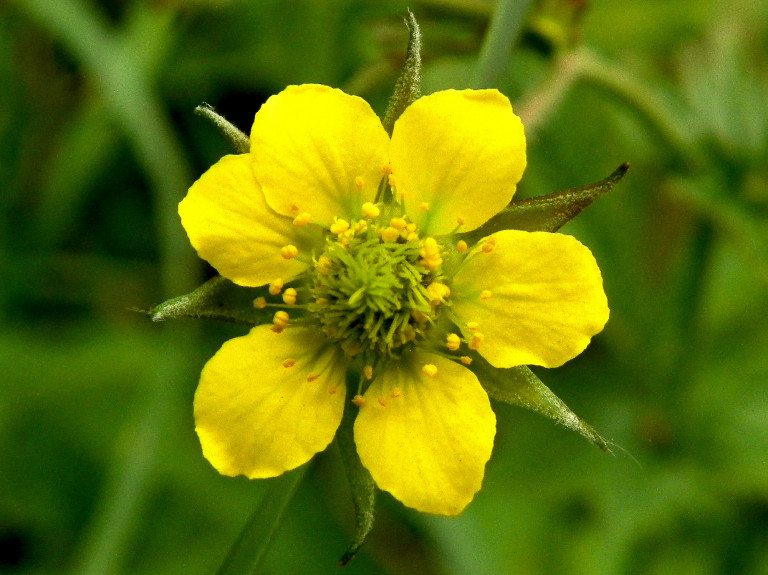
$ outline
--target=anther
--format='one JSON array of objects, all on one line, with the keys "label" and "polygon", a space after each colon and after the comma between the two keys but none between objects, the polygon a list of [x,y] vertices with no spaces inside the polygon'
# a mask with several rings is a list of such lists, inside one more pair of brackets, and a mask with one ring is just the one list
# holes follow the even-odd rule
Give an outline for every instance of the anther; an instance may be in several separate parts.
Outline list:
[{"label": "anther", "polygon": [[365,399],[362,395],[356,394],[351,401],[354,404],[359,407],[362,407],[365,403]]},{"label": "anther", "polygon": [[328,388],[328,393],[331,395],[337,394],[336,393],[339,387],[335,386],[332,386]]},{"label": "anther", "polygon": [[273,318],[273,322],[272,331],[278,333],[282,332],[285,327],[289,324],[290,320],[289,314],[283,310],[279,310],[274,314]]},{"label": "anther", "polygon": [[394,217],[389,222],[390,226],[398,230],[406,229],[407,225],[406,220],[400,217]]},{"label": "anther", "polygon": [[370,380],[374,377],[373,376],[374,371],[372,366],[370,365],[366,365],[363,369],[363,374],[365,378],[365,379]]},{"label": "anther", "polygon": [[477,322],[471,321],[466,323],[466,328],[470,331],[475,332],[479,329],[479,325]]},{"label": "anther", "polygon": [[483,245],[481,250],[485,253],[491,253],[494,249],[496,245],[496,239],[494,238],[489,238]]},{"label": "anther", "polygon": [[358,190],[362,190],[365,184],[365,183],[364,179],[360,176],[356,176],[354,181],[355,185],[355,186]]},{"label": "anther", "polygon": [[423,374],[429,377],[434,377],[437,373],[438,369],[436,365],[432,364],[426,364],[422,366],[422,370],[421,370]]},{"label": "anther", "polygon": [[330,232],[336,235],[341,235],[349,229],[350,225],[346,220],[342,219],[335,219],[334,223],[330,227]]},{"label": "anther", "polygon": [[482,290],[482,291],[479,296],[481,300],[486,300],[491,298],[492,294],[491,290]]},{"label": "anther", "polygon": [[295,217],[293,221],[293,225],[298,227],[302,227],[307,225],[307,224],[311,223],[311,215],[307,212],[302,212]]},{"label": "anther", "polygon": [[296,288],[287,288],[283,294],[282,299],[285,304],[292,305],[296,303],[297,298],[298,294]]},{"label": "anther", "polygon": [[460,216],[458,216],[457,219],[457,223],[459,226],[463,226],[464,225],[466,221],[464,217]]},{"label": "anther", "polygon": [[430,208],[430,204],[426,202],[422,202],[418,207],[419,210],[427,212]]},{"label": "anther", "polygon": [[300,211],[300,205],[296,202],[295,202],[291,204],[290,208],[292,212],[297,213]]},{"label": "anther", "polygon": [[387,400],[383,397],[379,397],[378,399],[378,403],[383,407],[387,407],[388,405],[388,404]]},{"label": "anther", "polygon": [[389,176],[392,172],[392,170],[391,165],[387,164],[382,169],[383,174],[387,176]]},{"label": "anther", "polygon": [[392,398],[397,398],[401,396],[401,392],[400,388],[396,387],[395,386],[392,390],[391,395]]},{"label": "anther", "polygon": [[461,344],[461,340],[458,334],[453,333],[446,335],[446,344],[447,348],[451,351],[457,351]]},{"label": "anther", "polygon": [[470,349],[475,350],[479,349],[482,344],[484,340],[484,336],[481,332],[476,332],[470,340],[468,345]]},{"label": "anther", "polygon": [[308,382],[312,382],[318,379],[321,376],[317,373],[310,373],[307,379]]},{"label": "anther", "polygon": [[362,213],[364,217],[371,219],[377,218],[380,214],[380,210],[378,206],[371,202],[367,202],[362,205]]},{"label": "anther", "polygon": [[461,253],[465,253],[468,249],[468,245],[466,241],[462,240],[461,240],[457,242],[456,247],[457,251]]},{"label": "anther", "polygon": [[292,358],[287,358],[289,359],[285,359],[282,363],[283,367],[288,368],[292,367],[296,364],[296,360]]},{"label": "anther", "polygon": [[288,260],[296,258],[298,254],[298,248],[291,244],[281,247],[281,255],[284,259]]},{"label": "anther", "polygon": [[425,288],[427,292],[431,297],[430,305],[435,306],[445,302],[446,299],[450,296],[451,290],[447,285],[439,282],[433,282]]},{"label": "anther", "polygon": [[317,260],[316,267],[316,271],[322,274],[328,274],[332,265],[332,261],[326,256],[320,256]]},{"label": "anther", "polygon": [[280,278],[278,278],[270,282],[268,290],[271,295],[276,295],[280,294],[284,286],[284,281]]},{"label": "anther", "polygon": [[381,230],[381,238],[383,242],[388,243],[395,242],[400,236],[400,232],[395,228],[390,226]]},{"label": "anther", "polygon": [[253,307],[256,309],[264,309],[267,305],[266,298],[262,297],[258,297],[253,300]]},{"label": "anther", "polygon": [[470,365],[472,362],[472,358],[468,356],[462,356],[460,359],[461,363],[465,365]]}]

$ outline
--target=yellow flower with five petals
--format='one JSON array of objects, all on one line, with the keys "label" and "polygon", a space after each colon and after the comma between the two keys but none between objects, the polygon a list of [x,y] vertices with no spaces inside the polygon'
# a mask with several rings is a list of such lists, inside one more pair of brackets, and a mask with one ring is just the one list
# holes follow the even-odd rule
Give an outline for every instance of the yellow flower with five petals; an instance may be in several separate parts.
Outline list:
[{"label": "yellow flower with five petals", "polygon": [[579,354],[609,319],[599,268],[588,249],[568,235],[510,230],[496,232],[469,248],[459,235],[478,228],[510,202],[526,165],[524,131],[507,98],[495,90],[443,91],[415,100],[394,124],[391,139],[366,101],[322,85],[292,86],[267,101],[254,117],[250,153],[224,157],[193,184],[178,210],[194,249],[225,277],[242,286],[266,286],[277,310],[272,324],[254,327],[247,335],[226,342],[204,368],[195,397],[195,423],[205,456],[221,474],[269,478],[302,465],[332,442],[348,400],[358,407],[353,434],[360,459],[378,485],[409,506],[428,513],[456,515],[470,502],[480,487],[493,446],[496,421],[487,395],[470,366],[477,353],[497,368],[532,364],[555,368]]}]

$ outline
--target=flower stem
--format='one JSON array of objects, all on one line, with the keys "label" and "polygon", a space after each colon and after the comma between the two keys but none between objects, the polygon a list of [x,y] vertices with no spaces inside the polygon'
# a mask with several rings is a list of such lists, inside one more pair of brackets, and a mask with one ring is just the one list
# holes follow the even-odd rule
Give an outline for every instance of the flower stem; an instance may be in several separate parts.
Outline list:
[{"label": "flower stem", "polygon": [[276,534],[286,509],[303,478],[309,465],[305,465],[300,468],[292,471],[279,478],[274,479],[241,532],[226,558],[217,572],[217,575],[251,575],[257,573]]},{"label": "flower stem", "polygon": [[498,0],[480,53],[479,59],[472,82],[472,87],[477,89],[484,88],[497,87],[501,76],[507,65],[512,48],[518,37],[523,25],[528,10],[531,3],[530,0]]}]

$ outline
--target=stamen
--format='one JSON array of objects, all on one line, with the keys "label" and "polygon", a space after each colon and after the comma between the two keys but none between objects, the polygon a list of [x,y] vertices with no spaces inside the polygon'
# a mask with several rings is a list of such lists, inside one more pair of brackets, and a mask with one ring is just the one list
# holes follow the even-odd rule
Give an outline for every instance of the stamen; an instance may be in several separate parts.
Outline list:
[{"label": "stamen", "polygon": [[438,369],[436,365],[432,364],[426,364],[422,366],[422,373],[427,376],[430,377],[434,377],[437,373]]},{"label": "stamen", "polygon": [[407,225],[406,220],[400,217],[393,217],[390,221],[390,226],[395,229],[400,230],[406,229]]},{"label": "stamen", "polygon": [[317,260],[316,267],[316,271],[322,274],[328,274],[332,265],[332,261],[326,256],[320,256]]},{"label": "stamen", "polygon": [[459,226],[463,226],[464,225],[466,221],[464,217],[460,216],[458,216],[457,219],[457,223]]},{"label": "stamen", "polygon": [[285,304],[292,305],[296,303],[297,298],[298,294],[296,289],[292,288],[287,288],[283,294],[282,298]]},{"label": "stamen", "polygon": [[362,395],[358,394],[356,395],[355,395],[351,401],[354,404],[359,407],[362,407],[365,403],[365,399]]},{"label": "stamen", "polygon": [[284,281],[280,278],[278,278],[270,282],[268,290],[271,295],[276,295],[280,294],[284,286]]},{"label": "stamen", "polygon": [[334,223],[330,227],[330,232],[336,235],[341,235],[349,229],[350,225],[346,220],[342,219],[335,219]]},{"label": "stamen", "polygon": [[355,185],[355,186],[358,190],[362,190],[365,184],[365,183],[364,179],[360,176],[356,176],[354,181]]},{"label": "stamen", "polygon": [[479,325],[477,322],[471,321],[466,323],[466,328],[470,331],[475,332],[479,329]]},{"label": "stamen", "polygon": [[430,208],[430,204],[426,202],[422,202],[418,207],[419,210],[427,212]]},{"label": "stamen", "polygon": [[291,244],[281,247],[281,255],[284,259],[288,260],[296,258],[298,255],[298,248]]},{"label": "stamen", "polygon": [[467,356],[462,356],[460,359],[461,363],[465,365],[470,365],[472,362],[473,361],[471,357]]},{"label": "stamen", "polygon": [[371,219],[377,218],[380,214],[380,208],[371,202],[367,202],[362,205],[362,213],[364,217]]},{"label": "stamen", "polygon": [[301,227],[305,226],[311,222],[311,215],[307,212],[302,212],[294,218],[293,223],[294,226]]},{"label": "stamen", "polygon": [[446,335],[446,344],[447,348],[451,351],[457,351],[461,344],[461,340],[458,334],[453,333]]},{"label": "stamen", "polygon": [[461,253],[465,253],[468,249],[468,245],[466,241],[462,240],[461,240],[457,242],[456,247],[457,251]]},{"label": "stamen", "polygon": [[482,300],[486,300],[492,298],[492,294],[491,290],[483,290],[480,294],[480,299]]},{"label": "stamen", "polygon": [[307,378],[307,379],[308,382],[312,382],[318,379],[321,376],[317,373],[313,373],[315,372],[312,373],[311,372]]},{"label": "stamen", "polygon": [[439,282],[433,282],[425,289],[431,297],[430,305],[435,306],[439,305],[441,303],[445,303],[445,300],[450,296],[451,290],[447,285]]},{"label": "stamen", "polygon": [[329,386],[328,393],[331,395],[337,394],[336,393],[338,389],[338,386],[331,386],[330,388]]},{"label": "stamen", "polygon": [[388,404],[387,400],[383,397],[379,397],[378,399],[378,403],[383,407],[387,407],[388,405]]},{"label": "stamen", "polygon": [[385,176],[390,176],[388,175],[392,174],[392,170],[391,165],[387,164],[382,169],[382,171]]},{"label": "stamen", "polygon": [[396,181],[394,176],[390,173],[387,177],[388,184],[391,188],[395,188],[396,186]]},{"label": "stamen", "polygon": [[492,237],[491,236],[482,246],[482,251],[485,253],[490,253],[495,249],[496,243],[496,239]]},{"label": "stamen", "polygon": [[253,307],[260,310],[265,308],[267,305],[266,298],[261,296],[256,298],[253,301]]},{"label": "stamen", "polygon": [[374,371],[372,366],[370,365],[366,365],[363,369],[363,374],[365,378],[365,379],[370,380],[374,377],[373,376]]},{"label": "stamen", "polygon": [[398,387],[394,387],[392,390],[391,395],[392,398],[397,398],[401,396],[401,391]]},{"label": "stamen", "polygon": [[290,317],[288,313],[283,310],[279,310],[274,314],[273,318],[273,322],[272,331],[277,333],[281,333],[284,329],[290,322]]},{"label": "stamen", "polygon": [[400,232],[395,228],[390,226],[386,228],[381,231],[381,238],[383,242],[388,243],[395,242],[400,236]]},{"label": "stamen", "polygon": [[288,368],[293,367],[296,363],[296,359],[290,358],[286,359],[282,362],[283,367]]},{"label": "stamen", "polygon": [[476,332],[470,340],[468,345],[470,349],[475,350],[479,349],[484,340],[484,336],[481,332]]}]

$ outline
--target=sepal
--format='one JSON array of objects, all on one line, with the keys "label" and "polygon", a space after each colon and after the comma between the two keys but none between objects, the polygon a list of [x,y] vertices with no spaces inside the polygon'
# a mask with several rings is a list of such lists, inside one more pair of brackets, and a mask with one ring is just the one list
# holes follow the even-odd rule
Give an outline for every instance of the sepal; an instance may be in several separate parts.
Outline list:
[{"label": "sepal", "polygon": [[382,123],[387,132],[391,137],[395,122],[409,105],[420,97],[421,75],[421,31],[413,13],[409,11],[407,15],[406,22],[409,32],[409,39],[406,54],[406,58],[392,94]]},{"label": "sepal", "polygon": [[526,231],[535,231],[556,232],[564,225],[574,218],[597,199],[611,191],[627,172],[630,165],[625,163],[620,166],[608,177],[598,182],[533,198],[515,201],[481,227],[467,235],[473,239],[479,239],[501,230],[512,229]]},{"label": "sepal", "polygon": [[190,293],[166,301],[151,308],[147,313],[152,321],[162,321],[181,318],[212,319],[254,326],[269,323],[274,310],[262,309],[255,309],[253,302],[257,297],[269,295],[266,287],[254,288],[246,288],[235,284],[221,276],[215,276]]},{"label": "sepal", "polygon": [[476,357],[471,367],[491,399],[522,407],[543,415],[571,430],[578,433],[605,452],[611,452],[607,442],[588,424],[581,419],[540,380],[527,366],[523,366],[506,369],[495,368],[482,358]]}]

